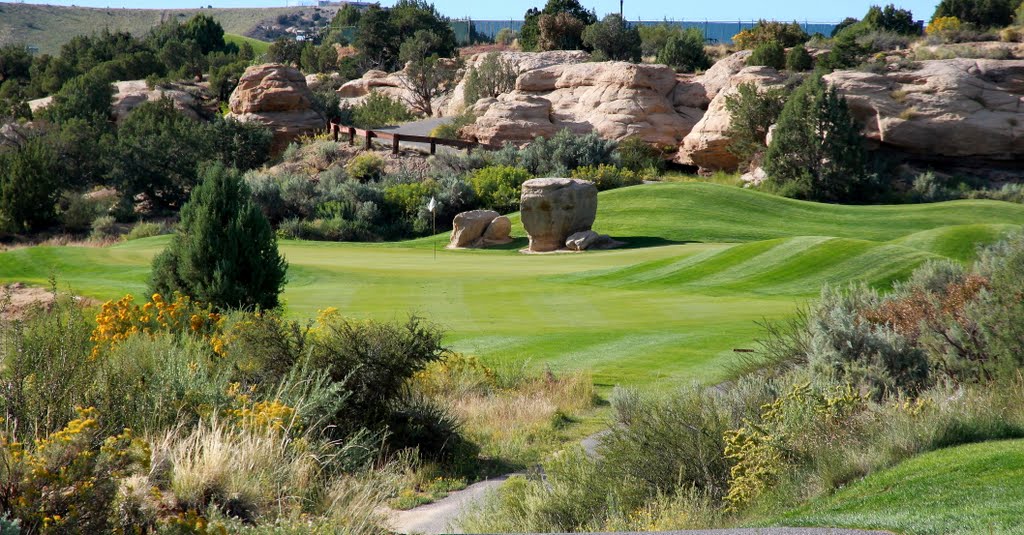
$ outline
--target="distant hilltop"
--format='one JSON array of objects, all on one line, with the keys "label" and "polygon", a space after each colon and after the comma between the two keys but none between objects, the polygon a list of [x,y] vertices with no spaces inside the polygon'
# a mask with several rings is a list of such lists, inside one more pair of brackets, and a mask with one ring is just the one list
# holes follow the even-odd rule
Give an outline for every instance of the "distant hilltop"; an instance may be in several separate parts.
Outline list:
[{"label": "distant hilltop", "polygon": [[[210,15],[221,23],[226,33],[270,41],[298,29],[308,32],[328,23],[343,5],[369,6],[371,2],[353,2],[318,0],[311,0],[303,5],[279,8],[145,9],[89,8],[0,2],[0,45],[16,42],[26,44],[36,53],[56,53],[62,45],[75,35],[88,34],[107,28],[112,31],[127,31],[141,36],[154,26],[173,18],[183,21],[199,13]],[[742,30],[752,28],[757,20],[711,21],[679,20],[632,21],[635,24],[649,25],[666,23],[701,29],[709,43],[731,43],[732,37]],[[468,44],[472,34],[493,38],[501,29],[507,28],[518,32],[523,25],[523,20],[496,20],[452,19],[452,26],[460,44]],[[838,24],[833,22],[798,22],[808,34],[820,33],[828,36]]]},{"label": "distant hilltop", "polygon": [[62,45],[76,35],[90,34],[106,28],[112,31],[127,31],[139,36],[162,22],[175,18],[182,22],[199,13],[207,14],[220,22],[226,33],[269,41],[286,32],[284,28],[298,26],[314,26],[319,23],[328,24],[340,7],[315,5],[276,8],[149,9],[91,8],[0,2],[0,45],[11,43],[22,43],[31,47],[35,53],[57,53]]}]

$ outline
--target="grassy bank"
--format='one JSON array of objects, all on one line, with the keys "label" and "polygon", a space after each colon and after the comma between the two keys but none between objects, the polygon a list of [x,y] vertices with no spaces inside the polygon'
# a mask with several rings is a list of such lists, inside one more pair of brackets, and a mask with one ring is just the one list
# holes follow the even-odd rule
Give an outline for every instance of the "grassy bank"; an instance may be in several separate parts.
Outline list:
[{"label": "grassy bank", "polygon": [[813,501],[805,506],[777,517],[772,523],[778,525],[865,528],[890,530],[908,535],[957,534],[1022,533],[1021,512],[1024,508],[1024,488],[1019,484],[1024,473],[1024,441],[1014,440],[967,445],[933,452],[914,458],[886,471],[870,476],[830,496]]}]

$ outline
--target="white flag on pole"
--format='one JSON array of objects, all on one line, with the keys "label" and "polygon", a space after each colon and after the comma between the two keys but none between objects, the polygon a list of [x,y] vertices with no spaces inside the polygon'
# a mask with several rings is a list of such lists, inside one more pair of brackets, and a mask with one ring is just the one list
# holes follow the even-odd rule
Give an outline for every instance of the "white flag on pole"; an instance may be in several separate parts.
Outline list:
[{"label": "white flag on pole", "polygon": [[427,207],[430,212],[434,213],[437,206],[436,199],[432,197],[429,202]]}]

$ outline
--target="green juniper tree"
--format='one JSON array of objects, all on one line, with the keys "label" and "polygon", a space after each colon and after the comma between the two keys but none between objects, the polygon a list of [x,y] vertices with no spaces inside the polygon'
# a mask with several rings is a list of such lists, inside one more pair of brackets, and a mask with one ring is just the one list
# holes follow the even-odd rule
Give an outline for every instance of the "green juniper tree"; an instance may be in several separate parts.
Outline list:
[{"label": "green juniper tree", "polygon": [[154,259],[152,287],[154,292],[169,295],[178,292],[220,309],[275,309],[279,304],[279,296],[285,282],[287,264],[278,252],[276,238],[267,220],[251,199],[250,190],[237,171],[217,163],[205,168],[202,183],[193,190],[191,198],[182,209],[178,231],[167,248]]},{"label": "green juniper tree", "polygon": [[806,80],[792,95],[781,112],[773,138],[766,154],[764,168],[770,180],[784,195],[812,200],[832,202],[863,201],[869,195],[865,161],[866,157],[861,134],[849,110],[845,99],[833,88],[828,88],[819,75]]}]

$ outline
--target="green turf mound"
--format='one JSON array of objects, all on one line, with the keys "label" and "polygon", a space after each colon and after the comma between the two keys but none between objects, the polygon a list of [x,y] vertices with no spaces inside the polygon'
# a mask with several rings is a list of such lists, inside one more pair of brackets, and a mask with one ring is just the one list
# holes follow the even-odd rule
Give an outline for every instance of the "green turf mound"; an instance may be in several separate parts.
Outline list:
[{"label": "green turf mound", "polygon": [[870,476],[836,493],[774,519],[772,524],[792,526],[818,526],[885,529],[907,534],[957,534],[1024,533],[1024,445],[1024,439],[968,445],[946,449],[922,455],[905,462],[890,470]]}]

